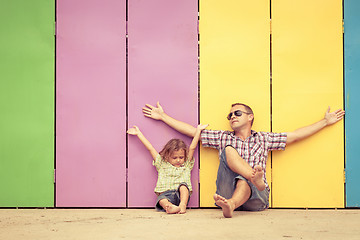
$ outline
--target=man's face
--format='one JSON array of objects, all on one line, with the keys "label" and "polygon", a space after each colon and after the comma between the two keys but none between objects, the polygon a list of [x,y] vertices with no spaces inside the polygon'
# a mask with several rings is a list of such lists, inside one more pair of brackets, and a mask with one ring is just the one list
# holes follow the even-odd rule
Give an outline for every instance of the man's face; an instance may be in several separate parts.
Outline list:
[{"label": "man's face", "polygon": [[[245,127],[251,127],[251,121],[254,115],[245,113],[247,112],[244,106],[240,105],[235,105],[235,106],[231,108],[230,113],[233,113],[231,116],[230,120],[229,121],[231,127],[234,131],[239,130]],[[235,116],[234,112],[238,110],[242,111],[242,115],[240,116]]]}]

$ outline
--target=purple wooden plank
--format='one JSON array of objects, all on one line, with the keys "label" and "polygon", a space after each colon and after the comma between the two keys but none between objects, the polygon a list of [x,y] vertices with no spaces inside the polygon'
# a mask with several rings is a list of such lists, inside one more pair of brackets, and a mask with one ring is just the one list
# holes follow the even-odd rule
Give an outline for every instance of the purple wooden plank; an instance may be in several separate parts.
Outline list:
[{"label": "purple wooden plank", "polygon": [[58,0],[57,5],[57,106],[56,177],[56,207],[126,207],[126,137],[125,133],[126,117],[126,0]]},{"label": "purple wooden plank", "polygon": [[[129,109],[129,127],[136,124],[159,152],[170,138],[182,138],[189,144],[191,139],[179,134],[162,123],[144,117],[141,110],[145,103],[155,104],[159,100],[166,112],[177,118],[196,126],[198,117],[198,98],[197,91],[198,87],[197,22],[198,12],[197,1],[189,0],[178,1],[174,0],[140,0],[138,1],[129,1],[128,11],[129,71],[128,87],[129,95],[128,103]],[[128,201],[129,207],[153,207],[156,201],[156,196],[154,192],[157,176],[156,170],[152,165],[152,158],[140,141],[135,136],[128,136],[129,145],[128,156],[129,175],[128,180]],[[196,163],[192,173],[193,192],[189,206],[198,207],[198,158],[196,154]]]}]

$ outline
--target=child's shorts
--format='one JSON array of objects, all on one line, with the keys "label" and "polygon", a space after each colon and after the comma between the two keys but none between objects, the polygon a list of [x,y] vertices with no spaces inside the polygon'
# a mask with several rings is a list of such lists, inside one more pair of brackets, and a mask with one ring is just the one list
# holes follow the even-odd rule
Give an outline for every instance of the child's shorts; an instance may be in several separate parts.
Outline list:
[{"label": "child's shorts", "polygon": [[[157,201],[155,207],[158,211],[165,211],[159,203],[160,200],[165,199],[166,199],[173,204],[177,206],[179,206],[180,202],[180,187],[183,186],[187,187],[189,191],[188,185],[185,183],[181,183],[177,189],[175,190],[169,190],[164,192],[159,195],[158,194]],[[190,191],[189,193],[189,197],[188,201],[189,203],[190,195]]]}]

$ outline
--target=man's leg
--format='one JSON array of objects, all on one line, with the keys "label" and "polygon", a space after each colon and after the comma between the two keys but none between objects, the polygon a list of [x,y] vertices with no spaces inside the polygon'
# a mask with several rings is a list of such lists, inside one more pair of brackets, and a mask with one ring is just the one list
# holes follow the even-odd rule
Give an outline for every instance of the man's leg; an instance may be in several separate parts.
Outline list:
[{"label": "man's leg", "polygon": [[238,180],[236,184],[236,187],[234,192],[231,198],[227,199],[217,194],[214,195],[214,199],[216,204],[220,207],[222,208],[223,214],[225,218],[231,218],[235,209],[239,207],[245,203],[250,198],[251,194],[251,189],[247,182],[244,180]]},{"label": "man's leg", "polygon": [[226,160],[228,165],[231,170],[236,173],[241,175],[251,182],[257,187],[259,191],[263,191],[266,187],[263,178],[264,173],[262,167],[258,165],[255,166],[254,169],[242,158],[241,157],[237,151],[237,150],[230,146],[225,147]]}]

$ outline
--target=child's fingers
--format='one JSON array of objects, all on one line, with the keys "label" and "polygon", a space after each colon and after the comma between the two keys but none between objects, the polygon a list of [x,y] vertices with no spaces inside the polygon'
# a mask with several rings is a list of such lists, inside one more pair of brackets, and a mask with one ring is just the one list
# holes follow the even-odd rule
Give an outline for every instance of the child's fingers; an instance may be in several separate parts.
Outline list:
[{"label": "child's fingers", "polygon": [[128,129],[127,132],[128,134],[135,135],[139,132],[139,128],[138,127],[134,125],[133,127]]}]

